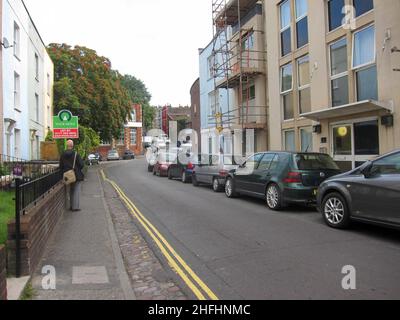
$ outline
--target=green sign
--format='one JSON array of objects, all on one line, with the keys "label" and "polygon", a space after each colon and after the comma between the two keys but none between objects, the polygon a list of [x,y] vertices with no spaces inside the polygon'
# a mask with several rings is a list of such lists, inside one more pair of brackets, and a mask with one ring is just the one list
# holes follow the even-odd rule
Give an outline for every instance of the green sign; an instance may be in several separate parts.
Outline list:
[{"label": "green sign", "polygon": [[58,115],[53,117],[53,139],[79,139],[79,119],[77,116],[73,116],[71,112],[67,110],[62,110]]}]

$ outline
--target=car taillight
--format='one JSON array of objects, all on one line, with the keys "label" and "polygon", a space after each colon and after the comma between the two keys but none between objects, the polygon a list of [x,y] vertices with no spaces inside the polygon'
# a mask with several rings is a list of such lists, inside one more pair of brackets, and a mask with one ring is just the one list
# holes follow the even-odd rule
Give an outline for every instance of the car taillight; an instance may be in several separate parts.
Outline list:
[{"label": "car taillight", "polygon": [[229,173],[227,170],[220,170],[219,173],[220,177],[227,177]]},{"label": "car taillight", "polygon": [[297,172],[289,172],[288,176],[283,180],[285,184],[286,183],[302,183],[302,177],[301,173]]},{"label": "car taillight", "polygon": [[192,170],[196,167],[191,163],[189,163],[187,167],[189,170]]}]

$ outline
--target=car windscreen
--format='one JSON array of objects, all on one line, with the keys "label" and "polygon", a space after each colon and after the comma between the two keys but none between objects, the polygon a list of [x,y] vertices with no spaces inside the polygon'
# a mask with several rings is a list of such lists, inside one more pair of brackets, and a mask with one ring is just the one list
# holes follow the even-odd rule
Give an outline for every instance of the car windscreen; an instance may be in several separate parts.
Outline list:
[{"label": "car windscreen", "polygon": [[295,162],[299,170],[340,170],[338,166],[333,160],[330,156],[322,154],[298,154],[296,155],[295,156]]}]

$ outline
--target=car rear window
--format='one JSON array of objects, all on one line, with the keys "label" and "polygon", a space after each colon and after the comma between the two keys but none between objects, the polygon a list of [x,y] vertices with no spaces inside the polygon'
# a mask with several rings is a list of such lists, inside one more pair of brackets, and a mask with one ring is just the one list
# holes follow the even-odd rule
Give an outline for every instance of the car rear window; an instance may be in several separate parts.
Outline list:
[{"label": "car rear window", "polygon": [[299,170],[340,170],[338,166],[329,155],[319,154],[298,154],[296,155],[295,156],[295,161],[297,166]]}]

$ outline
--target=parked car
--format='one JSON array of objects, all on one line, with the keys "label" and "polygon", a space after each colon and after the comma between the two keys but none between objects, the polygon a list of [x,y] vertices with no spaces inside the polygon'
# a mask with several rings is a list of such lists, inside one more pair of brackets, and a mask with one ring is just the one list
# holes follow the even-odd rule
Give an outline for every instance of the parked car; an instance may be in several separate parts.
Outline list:
[{"label": "parked car", "polygon": [[190,149],[182,148],[178,148],[175,153],[176,155],[176,161],[170,165],[168,171],[167,175],[170,180],[178,178],[184,183],[188,183],[192,181],[192,176],[195,166],[193,163],[193,155]]},{"label": "parked car", "polygon": [[135,159],[135,155],[131,150],[127,150],[124,152],[123,159],[124,160],[133,160]]},{"label": "parked car", "polygon": [[118,151],[114,150],[110,150],[108,153],[107,157],[107,161],[113,161],[120,160],[120,157]]},{"label": "parked car", "polygon": [[192,182],[194,186],[199,186],[200,184],[204,184],[212,186],[215,192],[220,192],[225,189],[226,179],[231,171],[237,169],[238,165],[234,164],[234,160],[230,157],[217,155],[212,156],[208,155],[203,155],[199,157],[199,162],[196,166],[192,176]]},{"label": "parked car", "polygon": [[398,150],[366,163],[360,167],[354,170],[335,177],[326,181],[320,186],[318,194],[318,207],[327,225],[334,228],[345,228],[349,227],[352,220],[382,225],[389,227],[400,228],[400,150]]},{"label": "parked car", "polygon": [[225,188],[226,195],[230,198],[235,197],[241,194],[255,197],[265,199],[268,207],[273,210],[279,210],[290,204],[315,204],[318,189],[321,183],[328,178],[341,173],[340,169],[329,155],[316,153],[273,152],[267,152],[265,153],[258,153],[252,156],[236,170],[229,173]]},{"label": "parked car", "polygon": [[88,157],[88,158],[87,162],[89,166],[96,165],[96,164],[98,165],[100,161],[99,162],[99,157],[95,154],[90,154]]},{"label": "parked car", "polygon": [[168,176],[168,172],[170,165],[174,163],[176,160],[177,155],[176,153],[172,153],[160,152],[157,156],[153,170],[153,174],[158,176],[161,177],[166,177]]}]

